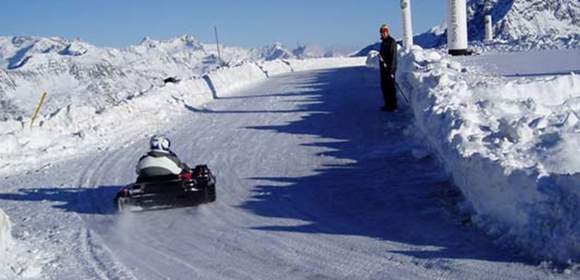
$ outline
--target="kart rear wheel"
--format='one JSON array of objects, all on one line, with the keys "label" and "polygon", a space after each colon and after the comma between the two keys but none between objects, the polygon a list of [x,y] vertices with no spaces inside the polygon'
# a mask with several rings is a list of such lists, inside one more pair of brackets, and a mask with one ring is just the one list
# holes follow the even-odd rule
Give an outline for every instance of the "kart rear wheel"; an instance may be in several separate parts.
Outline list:
[{"label": "kart rear wheel", "polygon": [[206,202],[214,202],[216,199],[216,191],[215,184],[210,184],[212,185],[208,185],[206,191]]}]

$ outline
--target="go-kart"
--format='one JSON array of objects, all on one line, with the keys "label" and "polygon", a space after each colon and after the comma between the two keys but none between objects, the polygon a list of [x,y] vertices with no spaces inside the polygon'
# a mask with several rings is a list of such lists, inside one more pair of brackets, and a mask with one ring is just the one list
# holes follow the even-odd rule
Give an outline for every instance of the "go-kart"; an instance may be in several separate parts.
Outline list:
[{"label": "go-kart", "polygon": [[138,211],[165,208],[192,206],[212,202],[216,200],[216,179],[209,168],[205,165],[198,165],[194,169],[185,171],[178,175],[150,177],[147,178],[139,177],[136,182],[124,187],[119,191],[114,199],[114,206],[119,212],[132,211]]}]

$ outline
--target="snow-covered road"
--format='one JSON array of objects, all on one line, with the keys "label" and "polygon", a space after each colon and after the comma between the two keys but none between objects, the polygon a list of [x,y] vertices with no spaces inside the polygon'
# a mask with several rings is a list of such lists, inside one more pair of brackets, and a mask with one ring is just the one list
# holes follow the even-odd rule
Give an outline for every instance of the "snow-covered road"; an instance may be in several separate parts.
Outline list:
[{"label": "snow-covered road", "polygon": [[15,237],[36,245],[39,262],[45,264],[42,278],[53,279],[544,279],[573,277],[548,272],[506,250],[499,248],[475,228],[463,225],[452,204],[459,198],[433,157],[423,157],[421,145],[411,136],[412,114],[405,110],[396,114],[386,114],[377,110],[381,102],[376,71],[361,67],[294,73],[271,78],[256,86],[214,101],[201,108],[187,108],[192,112],[167,130],[175,150],[185,162],[208,164],[217,174],[218,198],[215,203],[198,207],[120,215],[112,213],[112,197],[120,187],[134,180],[134,165],[139,156],[147,150],[146,138],[123,144],[90,156],[71,160],[21,176],[0,178],[0,202],[3,210],[13,219]]}]

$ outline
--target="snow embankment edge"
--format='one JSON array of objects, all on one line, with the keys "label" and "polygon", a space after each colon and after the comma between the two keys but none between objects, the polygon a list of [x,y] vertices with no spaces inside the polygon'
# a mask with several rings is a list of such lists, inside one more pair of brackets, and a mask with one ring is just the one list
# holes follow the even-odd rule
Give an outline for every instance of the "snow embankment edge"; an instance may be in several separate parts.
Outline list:
[{"label": "snow embankment edge", "polygon": [[[530,143],[540,146],[545,143],[535,143],[530,140],[536,138],[533,133],[539,133],[534,125],[548,118],[526,122],[525,118],[512,120],[487,114],[492,111],[486,104],[498,99],[487,99],[477,100],[472,97],[478,94],[492,94],[492,90],[504,93],[522,86],[513,83],[505,87],[476,86],[466,78],[469,72],[458,63],[438,52],[416,48],[409,52],[401,52],[397,81],[411,95],[411,106],[420,135],[440,160],[466,198],[463,208],[472,213],[472,221],[489,234],[496,237],[499,243],[521,249],[538,258],[554,260],[563,263],[580,259],[580,207],[580,172],[563,173],[551,172],[540,162],[528,162],[529,154],[535,154],[538,159],[545,157],[545,148],[534,148]],[[559,123],[545,129],[546,135],[565,140],[567,134],[559,127],[566,126]],[[556,78],[553,83],[558,85],[579,83],[578,76]],[[509,105],[526,107],[532,97],[502,101]],[[504,150],[516,147],[509,151],[516,155],[506,155]],[[535,102],[539,104],[530,107],[552,108]],[[536,88],[551,88],[544,85]],[[520,148],[525,151],[517,155]],[[491,120],[498,117],[499,121]]]}]

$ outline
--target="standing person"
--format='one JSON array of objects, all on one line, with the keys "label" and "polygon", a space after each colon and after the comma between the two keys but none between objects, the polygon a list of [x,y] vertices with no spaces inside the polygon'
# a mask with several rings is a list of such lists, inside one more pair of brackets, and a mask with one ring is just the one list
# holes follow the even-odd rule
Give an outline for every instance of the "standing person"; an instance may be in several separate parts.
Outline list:
[{"label": "standing person", "polygon": [[380,28],[381,42],[382,40],[379,58],[381,63],[380,64],[381,87],[384,100],[384,105],[380,110],[391,112],[395,112],[397,109],[397,102],[395,80],[395,76],[397,64],[397,45],[395,40],[390,36],[389,27],[384,23]]}]

